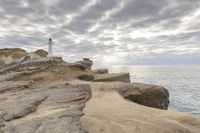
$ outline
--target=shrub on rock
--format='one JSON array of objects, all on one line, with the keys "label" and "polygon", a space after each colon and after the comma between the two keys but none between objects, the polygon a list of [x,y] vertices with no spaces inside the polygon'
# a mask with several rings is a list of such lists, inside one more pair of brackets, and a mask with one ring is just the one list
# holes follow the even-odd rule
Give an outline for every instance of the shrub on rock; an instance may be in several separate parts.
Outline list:
[{"label": "shrub on rock", "polygon": [[35,51],[36,52],[33,52],[41,57],[47,57],[48,53],[48,52],[42,49],[39,49]]}]

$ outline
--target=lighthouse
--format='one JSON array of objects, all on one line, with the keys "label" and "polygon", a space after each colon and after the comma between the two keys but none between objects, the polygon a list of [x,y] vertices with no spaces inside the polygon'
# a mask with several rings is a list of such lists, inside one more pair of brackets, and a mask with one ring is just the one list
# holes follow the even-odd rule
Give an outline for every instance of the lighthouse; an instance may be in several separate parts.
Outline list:
[{"label": "lighthouse", "polygon": [[50,37],[48,43],[49,44],[48,57],[52,57],[53,56],[52,45],[52,39]]}]

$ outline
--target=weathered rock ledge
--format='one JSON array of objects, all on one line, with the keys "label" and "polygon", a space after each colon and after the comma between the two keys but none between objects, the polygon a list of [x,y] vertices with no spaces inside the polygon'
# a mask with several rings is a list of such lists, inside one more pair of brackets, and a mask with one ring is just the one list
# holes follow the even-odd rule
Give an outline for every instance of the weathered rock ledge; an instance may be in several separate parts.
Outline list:
[{"label": "weathered rock ledge", "polygon": [[[57,57],[47,58],[45,51],[41,50],[34,53],[28,53],[21,49],[5,49],[0,51],[0,78],[0,133],[87,133],[128,133],[132,132],[139,133],[170,133],[174,132],[179,133],[200,133],[200,121],[196,118],[190,115],[183,113],[172,112],[167,110],[169,102],[169,95],[168,90],[161,86],[138,83],[130,83],[130,75],[127,73],[109,74],[107,69],[100,69],[92,70],[92,66],[93,62],[89,59],[85,58],[81,61],[73,63],[68,63]],[[10,60],[5,62],[5,58]]]}]

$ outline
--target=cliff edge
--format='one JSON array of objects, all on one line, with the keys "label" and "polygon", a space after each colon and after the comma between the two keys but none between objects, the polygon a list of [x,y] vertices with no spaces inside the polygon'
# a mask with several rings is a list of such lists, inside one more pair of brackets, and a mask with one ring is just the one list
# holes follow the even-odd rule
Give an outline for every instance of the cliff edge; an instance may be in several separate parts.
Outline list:
[{"label": "cliff edge", "polygon": [[139,83],[130,83],[130,77],[129,73],[115,73],[110,74],[107,69],[100,69],[92,70],[93,62],[88,58],[72,63],[64,61],[59,57],[54,57],[48,58],[45,51],[33,53],[29,53],[20,49],[4,49],[0,51],[0,109],[0,133],[88,133],[133,133],[173,133],[200,133],[200,120],[191,115],[167,110],[169,103],[169,93],[167,89],[161,86]]}]

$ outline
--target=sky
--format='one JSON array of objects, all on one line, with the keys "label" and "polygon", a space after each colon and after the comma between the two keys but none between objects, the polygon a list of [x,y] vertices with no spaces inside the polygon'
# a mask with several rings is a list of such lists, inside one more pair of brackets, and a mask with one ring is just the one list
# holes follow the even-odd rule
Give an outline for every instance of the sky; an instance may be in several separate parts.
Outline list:
[{"label": "sky", "polygon": [[16,47],[23,48],[28,51],[33,51],[37,49],[48,50],[48,39],[50,36],[53,40],[53,51],[55,56],[62,56],[66,61],[73,62],[81,59],[85,57],[91,58],[96,65],[143,65],[176,64],[200,64],[200,0],[0,0],[0,48],[12,48]]}]

